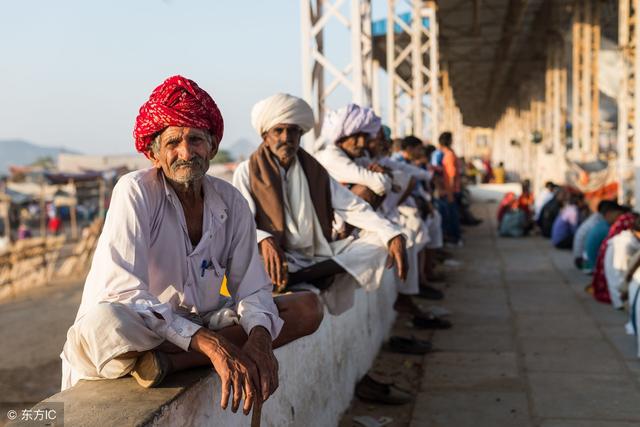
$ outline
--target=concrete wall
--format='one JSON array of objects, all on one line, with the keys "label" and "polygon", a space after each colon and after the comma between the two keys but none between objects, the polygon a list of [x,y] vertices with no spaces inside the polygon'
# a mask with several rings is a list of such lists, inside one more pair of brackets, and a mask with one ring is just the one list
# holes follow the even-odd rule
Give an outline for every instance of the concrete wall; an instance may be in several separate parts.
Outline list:
[{"label": "concrete wall", "polygon": [[[326,314],[318,331],[311,336],[303,338],[275,351],[280,365],[279,377],[280,387],[264,406],[262,412],[262,426],[336,426],[342,413],[348,407],[353,396],[355,383],[370,369],[382,342],[389,332],[395,318],[395,313],[392,307],[396,294],[396,286],[392,270],[386,270],[382,286],[376,292],[366,292],[360,288],[356,290],[354,306],[339,317]],[[65,425],[143,425],[162,426],[193,425],[248,426],[251,418],[220,409],[220,383],[217,376],[206,371],[196,371],[196,373],[179,374],[161,388],[145,390],[137,386],[131,378],[109,381],[82,381],[71,389],[53,396],[46,401],[65,402]]]}]

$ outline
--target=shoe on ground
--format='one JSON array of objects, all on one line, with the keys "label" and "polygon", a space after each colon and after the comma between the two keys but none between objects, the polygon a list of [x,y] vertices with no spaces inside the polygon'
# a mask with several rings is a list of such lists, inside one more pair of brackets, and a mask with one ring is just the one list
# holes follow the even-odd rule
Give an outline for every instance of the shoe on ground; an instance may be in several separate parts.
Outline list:
[{"label": "shoe on ground", "polygon": [[387,384],[376,381],[368,375],[365,375],[356,386],[355,393],[357,397],[363,400],[376,403],[391,405],[402,405],[410,402],[413,400],[413,396],[409,393],[397,387],[393,384]]},{"label": "shoe on ground", "polygon": [[162,352],[151,350],[153,351],[148,351],[138,358],[134,367],[130,374],[134,377],[139,385],[145,388],[150,388],[155,387],[163,381],[169,370],[169,363],[170,363],[166,354]]},{"label": "shoe on ground", "polygon": [[389,338],[388,346],[390,351],[398,353],[406,354],[423,355],[431,351],[432,345],[430,341],[417,339],[414,337],[407,338],[398,336],[393,336]]},{"label": "shoe on ground", "polygon": [[415,296],[417,297],[430,300],[443,300],[444,296],[443,292],[433,287],[429,286],[420,286],[419,293]]},{"label": "shoe on ground", "polygon": [[414,315],[412,320],[413,326],[419,329],[448,329],[452,327],[452,325],[449,321],[436,316],[430,313],[423,313],[421,314]]}]

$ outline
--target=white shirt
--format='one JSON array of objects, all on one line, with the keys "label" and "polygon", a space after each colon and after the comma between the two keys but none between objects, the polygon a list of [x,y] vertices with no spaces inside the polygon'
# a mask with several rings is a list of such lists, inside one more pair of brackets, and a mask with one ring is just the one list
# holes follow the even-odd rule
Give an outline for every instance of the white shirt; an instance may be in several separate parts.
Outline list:
[{"label": "white shirt", "polygon": [[634,234],[632,230],[625,230],[620,233],[609,240],[606,248],[604,264],[604,271],[611,298],[612,304],[615,308],[622,307],[623,304],[620,297],[620,293],[625,289],[625,277],[628,270],[630,261],[636,252],[640,251],[640,241]]},{"label": "white shirt", "polygon": [[[157,169],[151,168],[130,173],[122,177],[115,187],[106,219],[86,282],[76,322],[98,302],[119,302],[132,308],[143,318],[147,326],[159,335],[188,351],[192,335],[201,327],[186,318],[190,313],[203,314],[219,308],[221,285],[224,275],[242,327],[248,334],[254,326],[264,326],[275,340],[283,325],[271,294],[272,286],[260,259],[256,241],[255,222],[244,197],[227,182],[207,175],[203,178],[204,206],[203,233],[200,241],[194,249],[189,237],[184,212],[175,192]],[[210,266],[203,269],[203,262]]]}]

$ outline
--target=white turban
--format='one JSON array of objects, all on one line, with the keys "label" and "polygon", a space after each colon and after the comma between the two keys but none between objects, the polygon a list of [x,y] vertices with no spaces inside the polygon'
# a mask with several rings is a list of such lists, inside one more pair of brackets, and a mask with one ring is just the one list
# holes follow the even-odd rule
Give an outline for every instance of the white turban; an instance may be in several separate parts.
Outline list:
[{"label": "white turban", "polygon": [[366,133],[375,136],[381,127],[381,119],[376,115],[372,109],[365,107],[361,107],[355,104],[351,103],[345,107],[334,111],[327,112],[322,128],[322,137],[327,141],[334,142],[344,137],[360,133]]},{"label": "white turban", "polygon": [[251,123],[255,130],[261,135],[269,130],[273,127],[279,124],[289,124],[299,126],[305,133],[311,129],[314,125],[314,116],[311,107],[303,100],[299,98],[288,94],[279,93],[270,97],[257,102],[254,106],[251,113]]}]

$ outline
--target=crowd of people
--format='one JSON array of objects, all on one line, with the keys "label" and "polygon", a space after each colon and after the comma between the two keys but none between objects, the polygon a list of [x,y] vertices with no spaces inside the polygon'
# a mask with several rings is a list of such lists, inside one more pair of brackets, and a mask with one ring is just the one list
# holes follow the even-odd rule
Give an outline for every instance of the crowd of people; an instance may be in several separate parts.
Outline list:
[{"label": "crowd of people", "polygon": [[[300,138],[315,125],[313,111],[302,98],[280,93],[255,103],[250,120],[262,143],[248,159],[237,166],[231,183],[206,174],[210,160],[216,155],[224,130],[222,115],[212,97],[191,80],[175,75],[158,86],[140,109],[133,132],[137,150],[149,158],[152,167],[125,175],[118,181],[85,285],[76,320],[69,330],[61,357],[63,362],[62,390],[82,380],[112,379],[131,374],[144,388],[158,386],[169,373],[197,366],[213,366],[222,380],[222,408],[231,400],[234,413],[244,399],[243,412],[264,401],[278,388],[278,363],[272,350],[319,329],[325,312],[337,316],[351,308],[357,287],[373,292],[381,285],[386,269],[394,268],[397,297],[392,308],[411,319],[414,329],[448,329],[452,324],[440,313],[423,310],[414,298],[441,300],[444,292],[433,284],[444,279],[440,264],[453,256],[449,249],[463,245],[461,224],[477,225],[480,221],[472,216],[462,180],[461,162],[452,149],[453,135],[447,131],[441,134],[436,148],[411,135],[395,140],[372,109],[353,104],[325,114],[320,140],[304,150]],[[412,397],[407,392],[365,376],[355,390],[360,397],[387,403],[407,403]],[[430,342],[409,337],[391,337],[388,347],[397,352],[424,354],[432,348]]]},{"label": "crowd of people", "polygon": [[629,319],[625,327],[628,334],[637,336],[638,354],[640,358],[640,338],[638,331],[640,276],[640,215],[627,206],[619,204],[616,200],[600,200],[592,212],[583,194],[576,189],[568,186],[560,186],[548,181],[541,193],[535,200],[526,179],[522,184],[522,192],[520,196],[507,192],[498,209],[499,235],[519,238],[536,228],[542,237],[549,238],[555,248],[563,250],[571,250],[575,267],[591,278],[586,290],[599,302],[611,305],[614,309],[627,311]]}]

